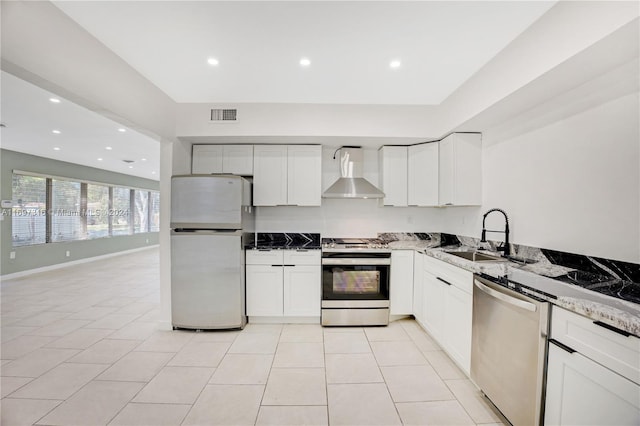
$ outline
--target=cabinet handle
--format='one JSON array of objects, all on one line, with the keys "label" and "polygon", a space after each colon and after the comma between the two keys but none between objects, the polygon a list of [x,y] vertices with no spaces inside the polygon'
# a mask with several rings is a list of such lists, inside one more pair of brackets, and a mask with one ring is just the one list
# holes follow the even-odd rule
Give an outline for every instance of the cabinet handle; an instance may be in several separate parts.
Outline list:
[{"label": "cabinet handle", "polygon": [[296,249],[296,252],[307,252],[310,250],[306,249]]},{"label": "cabinet handle", "polygon": [[554,344],[563,350],[571,354],[575,353],[577,351],[567,346],[562,343],[561,343],[554,339],[549,339],[549,343],[553,343]]},{"label": "cabinet handle", "polygon": [[275,267],[281,267],[284,265],[277,265],[273,264],[270,266]]},{"label": "cabinet handle", "polygon": [[623,336],[628,337],[632,335],[631,333],[625,331],[603,322],[599,321],[593,321],[594,324],[614,332]]},{"label": "cabinet handle", "polygon": [[296,265],[292,264],[286,264],[282,266],[286,267],[293,267]]},{"label": "cabinet handle", "polygon": [[259,252],[269,252],[272,250],[270,249],[258,249]]},{"label": "cabinet handle", "polygon": [[445,280],[439,277],[436,277],[437,279],[438,280],[445,283],[446,284],[450,286],[452,285],[452,284]]}]

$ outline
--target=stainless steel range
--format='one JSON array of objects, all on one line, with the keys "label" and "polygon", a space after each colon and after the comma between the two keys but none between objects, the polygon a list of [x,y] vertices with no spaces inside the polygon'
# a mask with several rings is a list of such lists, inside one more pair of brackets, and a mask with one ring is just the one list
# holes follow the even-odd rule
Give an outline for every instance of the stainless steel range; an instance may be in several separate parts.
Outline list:
[{"label": "stainless steel range", "polygon": [[387,325],[389,321],[389,284],[391,257],[391,251],[383,241],[376,239],[336,239],[324,238],[322,242],[322,280],[323,284],[322,299],[322,325],[329,326],[344,326]]}]

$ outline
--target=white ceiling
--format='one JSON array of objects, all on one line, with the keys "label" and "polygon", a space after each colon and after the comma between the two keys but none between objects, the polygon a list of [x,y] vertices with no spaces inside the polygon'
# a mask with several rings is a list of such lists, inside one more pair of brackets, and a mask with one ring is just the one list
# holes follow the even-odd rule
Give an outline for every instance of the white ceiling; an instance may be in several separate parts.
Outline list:
[{"label": "white ceiling", "polygon": [[[177,102],[238,103],[244,102],[415,105],[439,104],[465,81],[551,7],[556,2],[538,1],[457,2],[453,1],[352,1],[315,2],[307,1],[258,2],[184,1],[53,1],[55,5]],[[131,129],[123,133],[117,131],[122,125],[64,99],[58,105],[47,100],[55,95],[2,71],[2,122],[8,126],[1,131],[3,148],[156,180],[159,175],[159,142]],[[302,68],[298,63],[303,55],[312,61],[310,67]],[[216,57],[220,63],[215,68],[207,64],[208,57]],[[396,59],[403,64],[397,69],[390,69],[389,62]],[[134,160],[132,169],[121,160]],[[61,135],[52,134],[52,129],[60,129]]]},{"label": "white ceiling", "polygon": [[[555,2],[531,1],[467,1],[386,2],[338,1],[227,2],[215,1],[54,1],[53,3],[177,102],[214,102],[301,103],[427,105],[439,104],[450,94],[552,6]],[[307,69],[299,66],[300,57],[308,57],[312,63]],[[391,69],[388,64],[396,58],[403,64],[397,69]],[[207,64],[208,56],[220,60],[215,68]]]},{"label": "white ceiling", "polygon": [[[159,181],[159,167],[160,143],[147,136],[125,127],[98,114],[7,73],[1,72],[1,101],[2,123],[6,125],[1,131],[1,148],[74,163]],[[51,103],[50,98],[60,99],[61,103]],[[135,160],[130,165],[122,160]],[[60,134],[54,134],[52,130],[59,130]],[[124,133],[119,131],[120,128],[125,129]],[[53,150],[56,146],[61,150]],[[107,145],[113,149],[107,150]]]}]

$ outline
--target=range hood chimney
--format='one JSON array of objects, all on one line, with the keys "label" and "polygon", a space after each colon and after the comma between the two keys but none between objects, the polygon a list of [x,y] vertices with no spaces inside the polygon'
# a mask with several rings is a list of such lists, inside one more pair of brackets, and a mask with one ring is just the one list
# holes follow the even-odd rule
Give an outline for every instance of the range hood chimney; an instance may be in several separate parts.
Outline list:
[{"label": "range hood chimney", "polygon": [[[363,151],[361,147],[357,146],[342,146],[335,151],[340,151],[340,171],[341,177],[323,193],[323,198],[347,198],[354,199],[383,198],[385,194],[368,181],[362,177],[363,169]],[[334,153],[334,159],[336,158]]]}]

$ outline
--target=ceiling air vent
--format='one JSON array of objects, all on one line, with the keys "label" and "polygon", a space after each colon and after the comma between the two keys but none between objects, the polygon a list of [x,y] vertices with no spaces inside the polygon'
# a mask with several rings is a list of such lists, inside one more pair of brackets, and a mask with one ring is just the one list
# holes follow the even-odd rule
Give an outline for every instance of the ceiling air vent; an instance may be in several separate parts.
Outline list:
[{"label": "ceiling air vent", "polygon": [[237,109],[211,109],[211,113],[210,120],[213,122],[233,122],[237,121]]}]

